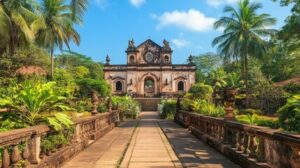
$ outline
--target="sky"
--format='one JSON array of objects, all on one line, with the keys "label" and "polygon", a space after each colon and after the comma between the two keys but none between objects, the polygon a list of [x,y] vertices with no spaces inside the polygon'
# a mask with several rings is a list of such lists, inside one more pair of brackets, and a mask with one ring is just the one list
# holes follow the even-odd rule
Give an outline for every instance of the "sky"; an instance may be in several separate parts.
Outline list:
[{"label": "sky", "polygon": [[[211,42],[217,36],[222,34],[222,30],[213,30],[213,23],[219,18],[224,15],[223,10],[224,6],[229,5],[236,6],[237,0],[89,0],[89,5],[84,17],[84,21],[83,25],[75,27],[81,36],[81,46],[71,45],[71,50],[91,57],[96,61],[104,62],[107,54],[111,57],[111,64],[126,64],[126,55],[125,51],[128,45],[128,40],[133,38],[136,45],[141,43],[150,38],[161,46],[164,39],[170,42],[173,52],[173,63],[185,63],[189,55],[197,55],[209,52],[216,52],[216,49],[212,47]],[[274,28],[278,29],[282,27],[287,16],[290,15],[290,7],[281,7],[278,2],[274,2],[270,0],[255,0],[263,4],[263,8],[258,11],[260,13],[268,13],[278,20]]]}]

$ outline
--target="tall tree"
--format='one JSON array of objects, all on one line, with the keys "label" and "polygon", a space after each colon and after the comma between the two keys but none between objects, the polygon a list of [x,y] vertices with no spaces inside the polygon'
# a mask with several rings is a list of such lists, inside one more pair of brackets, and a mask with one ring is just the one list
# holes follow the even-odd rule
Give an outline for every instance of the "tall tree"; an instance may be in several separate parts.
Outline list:
[{"label": "tall tree", "polygon": [[51,57],[51,78],[53,78],[54,72],[54,50],[57,46],[62,51],[65,44],[70,49],[69,44],[71,40],[75,42],[78,46],[80,42],[80,37],[74,28],[73,14],[69,5],[66,5],[64,0],[43,0],[41,6],[41,10],[46,26],[46,28],[39,32],[38,43],[49,49]]},{"label": "tall tree", "polygon": [[0,3],[0,37],[1,35],[0,42],[0,51],[4,52],[8,47],[9,51],[9,55],[13,55],[15,51],[16,47],[17,47],[23,44],[27,44],[34,41],[35,36],[35,32],[42,26],[41,20],[36,13],[38,13],[36,9],[36,5],[35,1],[31,0],[1,0]]},{"label": "tall tree", "polygon": [[262,4],[253,2],[251,4],[249,0],[241,0],[238,4],[238,8],[236,9],[231,6],[227,6],[224,8],[224,12],[229,14],[229,16],[225,16],[220,18],[219,20],[215,22],[214,27],[215,29],[224,28],[223,34],[215,38],[212,43],[214,46],[218,45],[218,52],[226,58],[230,58],[237,59],[241,60],[243,67],[243,76],[245,83],[246,90],[248,90],[248,57],[261,57],[265,54],[268,45],[267,40],[271,35],[275,33],[275,30],[267,28],[271,26],[277,21],[268,14],[257,14],[258,9],[262,8]]}]

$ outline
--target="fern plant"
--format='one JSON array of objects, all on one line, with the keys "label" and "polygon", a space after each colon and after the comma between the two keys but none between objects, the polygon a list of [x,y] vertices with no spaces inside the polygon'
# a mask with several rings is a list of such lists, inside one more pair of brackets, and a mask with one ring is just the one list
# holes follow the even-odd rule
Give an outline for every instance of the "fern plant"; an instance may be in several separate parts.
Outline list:
[{"label": "fern plant", "polygon": [[63,93],[56,92],[56,82],[40,83],[35,83],[33,84],[28,81],[11,87],[11,94],[9,94],[0,98],[0,107],[4,107],[10,109],[10,111],[7,116],[13,115],[17,118],[24,122],[27,126],[33,126],[41,123],[45,123],[57,130],[63,129],[64,127],[69,128],[73,124],[69,117],[64,114],[55,111],[62,110],[73,110],[62,102],[67,99],[63,96]]}]

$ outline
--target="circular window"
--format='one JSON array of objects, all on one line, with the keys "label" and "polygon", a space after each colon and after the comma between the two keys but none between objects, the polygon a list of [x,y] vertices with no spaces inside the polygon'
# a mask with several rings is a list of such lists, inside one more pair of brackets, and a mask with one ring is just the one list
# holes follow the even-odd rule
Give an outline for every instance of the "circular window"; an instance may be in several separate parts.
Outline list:
[{"label": "circular window", "polygon": [[145,56],[146,61],[149,62],[153,62],[153,58],[154,58],[153,54],[151,52],[147,52]]}]

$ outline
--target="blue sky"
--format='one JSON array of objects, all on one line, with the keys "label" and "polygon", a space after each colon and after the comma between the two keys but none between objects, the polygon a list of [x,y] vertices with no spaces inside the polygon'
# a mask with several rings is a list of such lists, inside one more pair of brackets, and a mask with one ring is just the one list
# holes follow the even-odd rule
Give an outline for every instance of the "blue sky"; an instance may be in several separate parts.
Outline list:
[{"label": "blue sky", "polygon": [[[215,48],[210,45],[213,38],[223,33],[217,30],[213,30],[212,26],[213,22],[223,15],[222,9],[226,5],[235,5],[237,0],[89,0],[89,6],[84,17],[84,25],[76,27],[81,36],[81,42],[80,46],[72,45],[71,50],[81,53],[93,58],[94,60],[104,62],[106,55],[110,55],[112,64],[126,64],[126,55],[125,51],[127,47],[129,39],[134,38],[136,45],[149,38],[161,45],[164,38],[169,41],[173,49],[173,63],[184,63],[190,54],[196,55],[208,52],[215,52]],[[273,28],[280,28],[284,23],[285,18],[291,13],[289,7],[280,7],[279,2],[275,3],[270,0],[256,0],[262,2],[264,7],[259,12],[264,13],[268,13],[277,19],[277,23]]]}]

